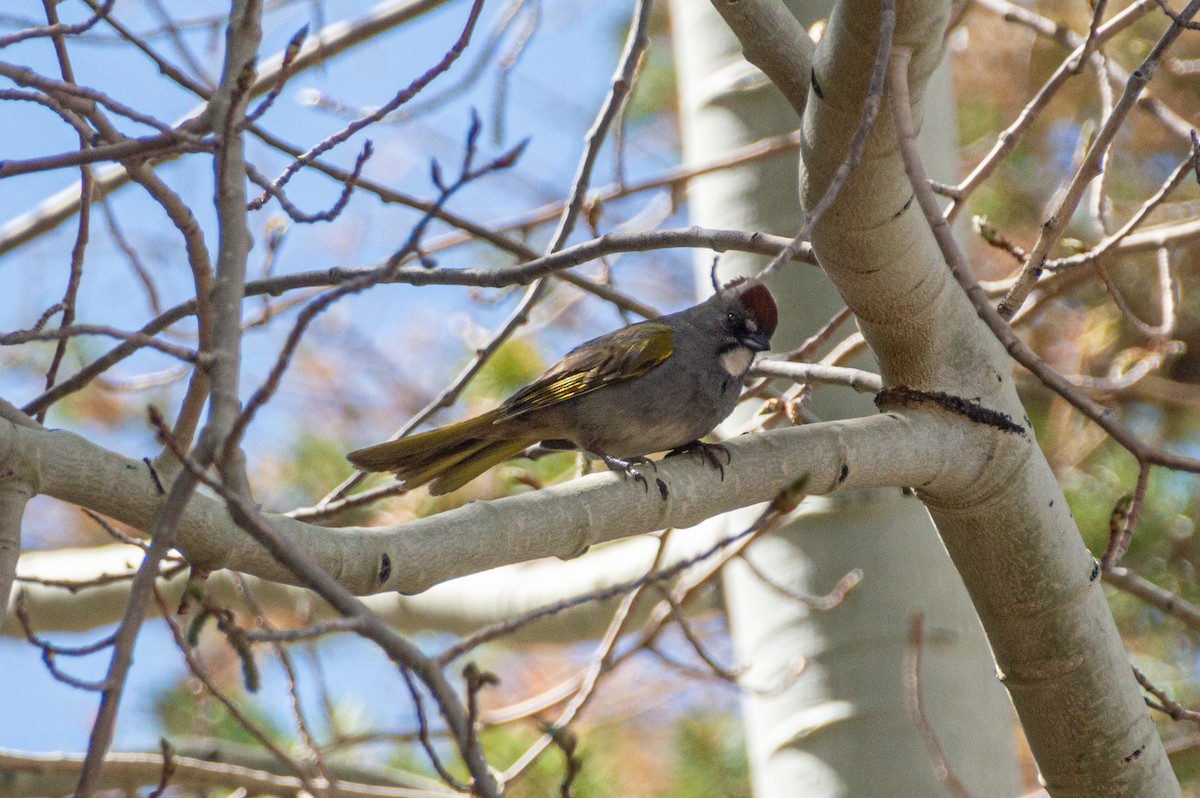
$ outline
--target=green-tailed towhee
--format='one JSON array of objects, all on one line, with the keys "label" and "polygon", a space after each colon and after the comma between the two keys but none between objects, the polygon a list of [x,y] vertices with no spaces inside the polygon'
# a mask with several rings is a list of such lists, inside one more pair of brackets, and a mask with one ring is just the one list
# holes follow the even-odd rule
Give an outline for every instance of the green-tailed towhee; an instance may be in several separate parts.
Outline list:
[{"label": "green-tailed towhee", "polygon": [[777,307],[765,285],[740,279],[725,285],[707,301],[679,312],[629,326],[588,341],[567,353],[556,365],[489,413],[441,428],[354,451],[347,456],[352,465],[366,471],[391,471],[410,488],[429,483],[430,493],[438,495],[454,491],[492,467],[541,442],[549,448],[578,448],[600,457],[610,468],[632,475],[649,486],[634,464],[648,462],[643,456],[653,452],[698,450],[714,465],[719,465],[700,439],[731,413],[740,395],[742,381],[756,353],[767,349],[777,323]]}]

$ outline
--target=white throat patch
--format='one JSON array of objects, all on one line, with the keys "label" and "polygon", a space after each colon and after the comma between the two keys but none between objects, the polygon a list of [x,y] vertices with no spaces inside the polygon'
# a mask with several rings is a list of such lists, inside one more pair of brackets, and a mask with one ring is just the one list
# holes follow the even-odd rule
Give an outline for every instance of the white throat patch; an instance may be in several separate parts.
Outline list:
[{"label": "white throat patch", "polygon": [[720,354],[720,361],[723,368],[732,376],[740,378],[746,374],[753,360],[755,353],[747,347],[739,346]]}]

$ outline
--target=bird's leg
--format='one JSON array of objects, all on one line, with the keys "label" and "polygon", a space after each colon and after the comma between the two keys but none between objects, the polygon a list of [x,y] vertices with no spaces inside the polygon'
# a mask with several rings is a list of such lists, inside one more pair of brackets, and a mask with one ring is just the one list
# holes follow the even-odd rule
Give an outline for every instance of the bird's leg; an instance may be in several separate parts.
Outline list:
[{"label": "bird's leg", "polygon": [[653,461],[643,456],[635,456],[624,459],[616,457],[594,447],[588,450],[604,461],[611,470],[620,472],[625,476],[631,476],[642,483],[647,493],[649,489],[647,477],[636,467],[642,465],[649,465],[657,472],[657,467]]},{"label": "bird's leg", "polygon": [[665,457],[670,457],[692,453],[698,454],[709,467],[719,470],[721,480],[724,480],[724,467],[719,461],[716,452],[723,454],[727,464],[731,463],[731,455],[726,446],[719,443],[707,443],[700,440],[695,440],[669,451]]}]

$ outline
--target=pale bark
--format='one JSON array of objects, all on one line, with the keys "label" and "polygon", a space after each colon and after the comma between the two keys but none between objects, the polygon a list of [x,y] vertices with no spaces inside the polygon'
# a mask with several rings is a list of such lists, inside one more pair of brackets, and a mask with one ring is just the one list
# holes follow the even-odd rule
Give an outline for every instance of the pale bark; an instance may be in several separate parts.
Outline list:
[{"label": "pale bark", "polygon": [[[914,201],[890,119],[883,115],[875,126],[862,167],[851,175],[835,204],[814,229],[812,241],[825,269],[848,302],[880,362],[885,384],[961,396],[1025,425],[1021,435],[973,423],[981,438],[963,457],[979,464],[978,472],[946,471],[929,483],[917,486],[971,595],[1051,796],[1172,796],[1180,792],[1133,675],[1098,580],[1098,568],[1082,542],[1055,478],[1028,428],[1003,347],[986,328],[948,270],[925,217]],[[813,62],[825,99],[807,106],[802,143],[802,191],[810,203],[823,193],[841,158],[830,142],[845,141],[855,127],[867,88],[880,17],[879,4],[839,5]],[[927,81],[940,60],[947,2],[900,3],[894,43],[913,50],[908,75],[918,125],[923,116]]]},{"label": "pale bark", "polygon": [[[925,482],[961,450],[961,432],[949,429],[944,437],[929,422],[894,414],[848,423],[833,422],[742,437],[727,443],[733,462],[725,468],[724,480],[697,458],[681,457],[659,464],[657,474],[669,490],[664,500],[652,481],[650,490],[612,473],[591,475],[565,484],[489,502],[480,502],[396,526],[328,528],[269,513],[267,517],[276,530],[353,592],[360,595],[386,591],[416,593],[452,578],[543,556],[572,557],[594,544],[668,527],[689,527],[719,512],[772,499],[803,474],[809,474],[807,490],[816,495],[837,490]],[[88,508],[139,529],[148,530],[164,500],[145,463],[110,452],[70,432],[12,423],[0,419],[0,468],[31,469],[37,492]],[[206,571],[227,568],[294,585],[296,578],[246,535],[230,517],[223,502],[206,495],[193,496],[178,524],[177,545],[191,564]],[[9,406],[6,415],[20,414]]]},{"label": "pale bark", "polygon": [[[387,592],[367,596],[363,602],[391,626],[401,632],[435,631],[462,635],[610,585],[636,581],[654,568],[660,543],[651,536],[638,536],[595,547],[583,556],[567,561],[549,558],[519,563],[449,580],[413,596]],[[22,580],[10,596],[10,604],[20,594],[39,632],[84,631],[119,621],[129,597],[129,578],[142,562],[143,552],[138,547],[116,544],[99,547],[28,552],[21,556],[17,574]],[[604,633],[621,598],[617,597],[549,615],[506,636],[507,642],[575,642],[595,639]],[[243,575],[257,603],[278,618],[292,616],[297,622],[324,621],[338,616],[333,609],[308,589]],[[709,549],[717,542],[714,528],[679,529],[667,542],[658,567],[669,567]],[[205,592],[222,605],[248,611],[232,571],[221,570],[205,580]],[[187,579],[187,570],[157,581],[169,607],[177,607]],[[684,607],[690,613],[711,612],[715,607],[704,592]],[[638,602],[632,611],[632,621],[637,622],[651,613],[653,602]],[[0,634],[21,635],[20,625],[11,616],[0,627]]]},{"label": "pale bark", "polygon": [[[918,724],[909,711],[904,678],[911,652],[908,638],[911,616],[922,613],[933,631],[920,682],[925,708],[954,768],[976,796],[1011,797],[1018,789],[1010,705],[995,677],[990,654],[966,592],[922,506],[895,490],[841,494],[804,505],[799,520],[751,546],[747,555],[759,573],[799,594],[821,594],[849,569],[860,568],[865,577],[845,603],[830,612],[815,612],[768,587],[746,564],[735,560],[724,570],[724,587],[738,660],[751,663],[747,684],[778,684],[802,656],[808,667],[785,691],[743,697],[747,739],[756,796],[921,796],[943,794]],[[800,123],[793,110],[812,102],[807,58],[814,48],[802,28],[822,16],[817,4],[712,0],[715,8],[741,38],[740,43],[708,6],[683,0],[675,4],[686,161],[704,162],[757,137],[788,132]],[[795,156],[702,177],[691,182],[689,201],[692,223],[725,225],[792,235],[801,225]],[[786,266],[771,283],[786,320],[773,342],[781,351],[797,345],[839,310],[844,302],[825,275]],[[817,392],[811,407],[820,418],[867,416],[877,412],[868,400],[835,388]],[[953,177],[954,130],[947,73],[940,80],[947,119],[926,144],[941,152],[945,179]],[[721,259],[723,273],[753,273],[766,260],[732,252]],[[740,57],[743,52],[775,81],[786,100]],[[744,510],[719,521],[732,529],[748,522]],[[804,71],[780,83],[781,63]],[[844,158],[845,139],[831,147],[830,159]],[[698,267],[707,277],[707,257]]]},{"label": "pale bark", "polygon": [[[11,465],[0,469],[4,476],[0,481],[0,596],[15,596],[13,581],[19,566],[21,535],[21,522],[27,502],[35,492],[34,470],[27,464],[22,469]],[[17,412],[15,418],[16,422],[34,429],[40,428],[37,423]],[[8,618],[9,600],[0,608],[0,627]],[[0,460],[11,461],[15,453],[0,451]]]},{"label": "pale bark", "polygon": [[[20,542],[21,522],[26,504],[32,495],[32,488],[30,484],[10,476],[0,480],[0,596],[5,596],[10,594],[20,555]],[[7,606],[0,606],[0,626],[5,621]]]}]

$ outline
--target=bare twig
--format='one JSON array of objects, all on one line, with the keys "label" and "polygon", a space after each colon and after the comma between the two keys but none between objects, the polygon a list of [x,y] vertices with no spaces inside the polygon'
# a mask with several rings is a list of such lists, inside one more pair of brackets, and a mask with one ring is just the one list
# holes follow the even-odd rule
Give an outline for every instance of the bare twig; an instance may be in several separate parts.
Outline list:
[{"label": "bare twig", "polygon": [[458,697],[439,666],[421,653],[418,648],[396,633],[345,588],[288,542],[262,517],[260,508],[243,495],[235,492],[210,476],[173,441],[160,415],[155,413],[151,418],[163,443],[169,446],[186,469],[176,481],[176,486],[190,479],[203,482],[223,499],[235,521],[266,549],[275,560],[288,569],[303,583],[315,591],[339,613],[361,624],[360,634],[376,643],[397,665],[416,674],[431,691],[474,780],[473,788],[484,798],[499,798],[500,791],[486,760],[480,755],[469,755],[479,750],[468,741],[476,732],[467,722],[466,714]]},{"label": "bare twig", "polygon": [[153,336],[140,332],[129,332],[102,325],[72,325],[46,330],[33,329],[0,335],[0,346],[11,346],[23,344],[32,341],[56,341],[64,343],[76,336],[102,336],[121,339],[140,347],[150,348],[188,363],[205,363],[209,361],[209,356],[190,349],[165,342]]},{"label": "bare twig", "polygon": [[[650,0],[639,0],[629,29],[624,48],[604,102],[585,138],[584,150],[576,170],[568,200],[565,204],[556,230],[545,253],[551,254],[562,249],[571,235],[584,203],[593,168],[601,147],[625,97],[631,89],[637,70],[637,62],[649,42]],[[403,436],[443,407],[450,405],[505,341],[527,322],[533,309],[545,295],[548,285],[540,278],[531,284],[512,313],[479,349],[473,359],[444,391],[388,440],[393,440]],[[316,505],[318,511],[330,502],[338,500],[366,477],[360,470],[345,480]]]},{"label": "bare twig", "polygon": [[134,247],[126,237],[108,198],[101,198],[100,204],[110,236],[117,247],[124,255],[137,278],[143,286],[151,312],[156,315],[162,313],[162,308],[158,289],[152,276]]},{"label": "bare twig", "polygon": [[448,786],[461,792],[468,790],[467,786],[458,781],[447,769],[433,744],[427,714],[424,707],[424,700],[409,668],[400,665],[400,672],[409,691],[418,725],[417,737],[431,764],[438,775]]},{"label": "bare twig", "polygon": [[1140,685],[1157,700],[1153,701],[1147,698],[1146,703],[1150,708],[1158,710],[1169,716],[1172,720],[1179,721],[1184,720],[1196,722],[1200,722],[1200,711],[1189,709],[1169,697],[1164,690],[1154,685],[1137,666],[1132,666],[1134,675]]},{"label": "bare twig", "polygon": [[1200,472],[1200,461],[1148,444],[1120,420],[1115,414],[1092,399],[1051,368],[1019,338],[1008,323],[992,306],[986,294],[976,281],[965,257],[954,239],[948,223],[938,207],[936,199],[928,187],[923,166],[915,146],[915,135],[909,102],[906,67],[912,51],[897,49],[889,75],[890,104],[903,159],[920,206],[930,225],[943,256],[980,317],[1013,358],[1031,371],[1041,381],[1106,431],[1144,465],[1148,463],[1191,472]]},{"label": "bare twig", "polygon": [[797,592],[777,582],[755,563],[747,553],[742,552],[740,558],[761,582],[774,591],[787,598],[818,611],[826,611],[839,607],[846,597],[863,580],[863,572],[859,569],[853,569],[841,577],[832,589],[826,595],[810,595]]},{"label": "bare twig", "polygon": [[1137,598],[1168,616],[1174,617],[1186,626],[1192,632],[1200,634],[1200,608],[1177,595],[1158,586],[1124,567],[1115,567],[1104,572],[1104,581],[1112,586]]},{"label": "bare twig", "polygon": [[863,393],[878,393],[883,387],[882,378],[878,375],[864,370],[810,363],[796,363],[774,360],[759,360],[752,367],[749,373],[754,376],[780,377],[806,383],[818,383],[842,385]]},{"label": "bare twig", "polygon": [[116,632],[110,634],[92,643],[80,646],[61,646],[42,639],[35,633],[28,611],[24,594],[19,592],[14,607],[14,615],[17,619],[28,642],[32,645],[41,650],[43,661],[52,677],[61,682],[77,689],[95,692],[103,691],[105,685],[104,681],[84,681],[71,676],[58,668],[56,660],[57,656],[76,657],[88,656],[113,646],[116,639]]},{"label": "bare twig", "polygon": [[[318,297],[306,305],[299,315],[266,379],[250,398],[231,426],[226,448],[236,445],[254,416],[267,402],[277,389],[306,330],[313,320],[339,299],[365,290],[393,276],[407,255],[419,250],[421,236],[432,215],[426,215],[414,227],[404,245],[390,258],[382,270],[363,273]],[[509,168],[513,165],[523,149],[523,144],[479,167],[474,166],[472,160],[478,128],[473,124],[468,139],[462,171],[453,183],[441,186],[438,207],[463,186],[497,171]]]},{"label": "bare twig", "polygon": [[[306,755],[313,763],[319,775],[336,791],[337,787],[337,780],[332,771],[327,765],[306,717],[300,697],[296,672],[291,657],[286,647],[278,640],[271,640],[270,644],[284,671],[293,716],[297,730],[306,750]],[[238,574],[237,583],[239,592],[256,619],[259,626],[269,631],[273,631],[268,616],[243,577]],[[236,647],[249,646],[250,640],[249,634],[239,629]],[[249,651],[244,654],[239,650],[240,655],[250,657]]]},{"label": "bare twig", "polygon": [[192,675],[202,683],[207,691],[227,710],[232,718],[282,765],[302,781],[305,787],[311,791],[315,789],[305,768],[283,751],[259,725],[242,711],[213,681],[197,657],[195,652],[163,597],[155,589],[154,598],[177,646],[184,658]]},{"label": "bare twig", "polygon": [[[307,40],[292,64],[293,73],[312,68],[396,26],[408,21],[441,4],[445,0],[395,0],[382,4],[373,13],[348,22],[340,20],[319,31]],[[78,202],[60,192],[39,203],[33,210],[0,227],[0,254],[4,254],[16,247],[52,229],[77,212]],[[249,88],[249,95],[253,97],[267,92],[274,83],[282,58],[282,53],[264,61],[260,76]],[[96,173],[98,193],[109,194],[129,180],[125,168],[115,166]],[[210,131],[210,117],[205,112],[205,106],[200,106],[189,113],[176,132],[200,135]],[[209,90],[181,73],[164,69],[164,62],[159,59],[155,64],[172,78],[207,100],[211,97]]]},{"label": "bare twig", "polygon": [[[1146,219],[1152,211],[1159,207],[1165,200],[1191,173],[1194,166],[1194,158],[1190,153],[1176,168],[1155,194],[1146,200],[1121,228],[1108,236],[1084,253],[1056,259],[1047,259],[1043,265],[1047,272],[1058,272],[1082,265],[1098,261],[1128,238]],[[1026,260],[1027,256],[1023,252],[1019,260]]]},{"label": "bare twig", "polygon": [[245,124],[252,124],[262,117],[279,96],[292,73],[292,66],[309,32],[309,26],[304,24],[292,37],[283,51],[281,61],[272,87],[256,108],[246,114]]},{"label": "bare twig", "polygon": [[959,798],[970,798],[970,793],[951,768],[935,731],[932,727],[924,708],[921,685],[921,665],[923,641],[924,615],[918,614],[911,619],[909,641],[909,659],[904,681],[908,708],[914,723],[918,726],[930,757],[933,761],[935,775],[945,788]]},{"label": "bare twig", "polygon": [[360,625],[358,621],[352,618],[337,618],[331,620],[312,624],[294,629],[275,629],[267,628],[257,631],[246,632],[245,636],[247,641],[252,642],[291,643],[312,640],[326,635],[359,631]]},{"label": "bare twig", "polygon": [[1093,140],[1088,152],[1056,207],[1042,226],[1040,234],[1019,277],[997,308],[1002,318],[1011,318],[1023,303],[1042,272],[1047,255],[1058,242],[1071,216],[1088,184],[1100,171],[1101,162],[1145,85],[1152,79],[1158,65],[1166,51],[1186,27],[1186,23],[1200,8],[1200,0],[1192,0],[1160,37],[1139,67],[1130,76],[1119,100]]},{"label": "bare twig", "polygon": [[362,168],[373,152],[372,142],[368,139],[356,159],[352,172],[343,184],[343,188],[337,200],[328,210],[314,213],[307,213],[300,210],[290,201],[282,189],[276,186],[249,164],[246,164],[247,175],[250,180],[264,189],[266,193],[275,198],[291,219],[298,223],[330,222],[339,216],[348,203],[355,186],[359,181]]},{"label": "bare twig", "polygon": [[1116,566],[1128,549],[1144,499],[1151,469],[1149,464],[1141,464],[1134,493],[1121,498],[1115,506],[1110,519],[1110,539],[1109,544],[1101,560],[1101,568],[1107,571]]},{"label": "bare twig", "polygon": [[132,658],[132,650],[145,615],[161,562],[173,547],[177,522],[195,485],[195,479],[181,476],[173,485],[150,532],[151,543],[131,584],[127,606],[113,643],[113,652],[106,677],[99,711],[90,733],[87,755],[81,768],[76,793],[79,798],[88,798],[95,792],[104,759],[111,745],[117,711]]},{"label": "bare twig", "polygon": [[165,738],[160,738],[160,748],[163,760],[161,774],[157,787],[148,794],[147,798],[160,798],[166,790],[175,772],[176,768],[174,757],[174,750]]},{"label": "bare twig", "polygon": [[60,37],[78,35],[89,30],[102,19],[108,16],[116,0],[105,0],[104,4],[99,6],[93,15],[83,22],[76,24],[62,24],[54,18],[48,26],[28,28],[6,36],[0,37],[0,49],[29,39],[43,37]]},{"label": "bare twig", "polygon": [[1154,0],[1139,0],[1131,4],[1102,26],[1096,29],[1095,35],[1088,38],[1066,36],[1066,30],[1047,20],[1041,25],[1042,19],[1023,8],[996,0],[980,0],[981,4],[1005,18],[1029,24],[1041,33],[1052,37],[1063,31],[1065,45],[1075,47],[1075,51],[1063,61],[1054,73],[1023,108],[1015,121],[999,135],[993,148],[958,186],[954,204],[946,211],[947,218],[952,221],[965,205],[965,201],[994,170],[1001,160],[1013,150],[1041,112],[1068,79],[1078,74],[1084,59],[1095,60],[1095,49],[1150,11]]},{"label": "bare twig", "polygon": [[[457,39],[441,59],[375,111],[365,117],[354,122],[315,145],[289,165],[272,184],[274,189],[281,189],[295,174],[312,160],[345,141],[362,129],[376,122],[413,98],[435,79],[449,69],[465,50],[469,43],[483,5],[483,0],[473,0],[466,22]],[[271,196],[268,191],[249,204],[252,210],[262,207]],[[279,69],[281,80],[288,69],[290,64]],[[294,60],[294,51],[290,60],[286,49],[284,61]],[[289,45],[289,50],[293,49],[294,40]]]},{"label": "bare twig", "polygon": [[[81,165],[80,172],[81,211],[79,215],[76,237],[72,249],[67,285],[61,302],[62,312],[60,327],[67,327],[74,323],[78,290],[82,278],[84,257],[90,234],[90,207],[95,183],[93,173],[89,166]],[[70,85],[75,83],[73,71],[63,38],[62,30],[51,35],[63,80]],[[50,365],[46,373],[45,388],[53,387],[68,344],[68,339],[63,337],[58,339]],[[50,28],[60,27],[55,4],[49,0],[42,1]],[[90,146],[90,137],[80,133],[80,150],[87,150]],[[35,418],[40,422],[44,421],[44,412]],[[101,15],[97,13],[92,22],[98,21]]]},{"label": "bare twig", "polygon": [[234,0],[227,29],[225,56],[219,85],[208,106],[219,141],[214,164],[215,200],[219,242],[211,297],[212,311],[211,351],[215,360],[208,369],[209,414],[196,447],[202,459],[213,461],[225,482],[244,496],[251,493],[237,437],[231,432],[241,412],[239,387],[242,341],[241,322],[247,260],[251,243],[246,217],[245,145],[242,128],[262,35],[261,0]]},{"label": "bare twig", "polygon": [[[264,768],[230,764],[196,756],[184,756],[177,753],[172,756],[174,786],[179,789],[190,787],[198,791],[217,790],[239,796],[243,790],[255,795],[295,795],[305,790],[305,784],[295,776],[281,775]],[[106,757],[104,779],[106,789],[120,790],[132,783],[152,785],[162,777],[163,759],[161,751],[153,752],[111,753]],[[65,779],[74,777],[84,757],[76,753],[36,754],[4,749],[0,753],[0,769],[41,773],[48,782],[57,786]],[[462,798],[459,794],[433,788],[422,781],[420,788],[389,786],[387,778],[378,778],[366,783],[339,781],[337,794],[343,798]],[[323,796],[325,786],[319,779],[312,779],[311,783]],[[51,794],[57,787],[52,787],[45,791]]]},{"label": "bare twig", "polygon": [[[625,594],[596,647],[589,665],[579,677],[574,693],[553,723],[543,725],[543,735],[508,767],[503,774],[503,780],[507,784],[534,761],[544,751],[552,744],[558,744],[556,736],[567,731],[569,725],[594,695],[601,678],[615,666],[614,650],[616,643],[626,628],[632,608],[641,595],[643,587],[638,587]],[[658,547],[648,573],[657,570],[666,549],[665,543],[672,530],[666,530],[658,539]]]}]

